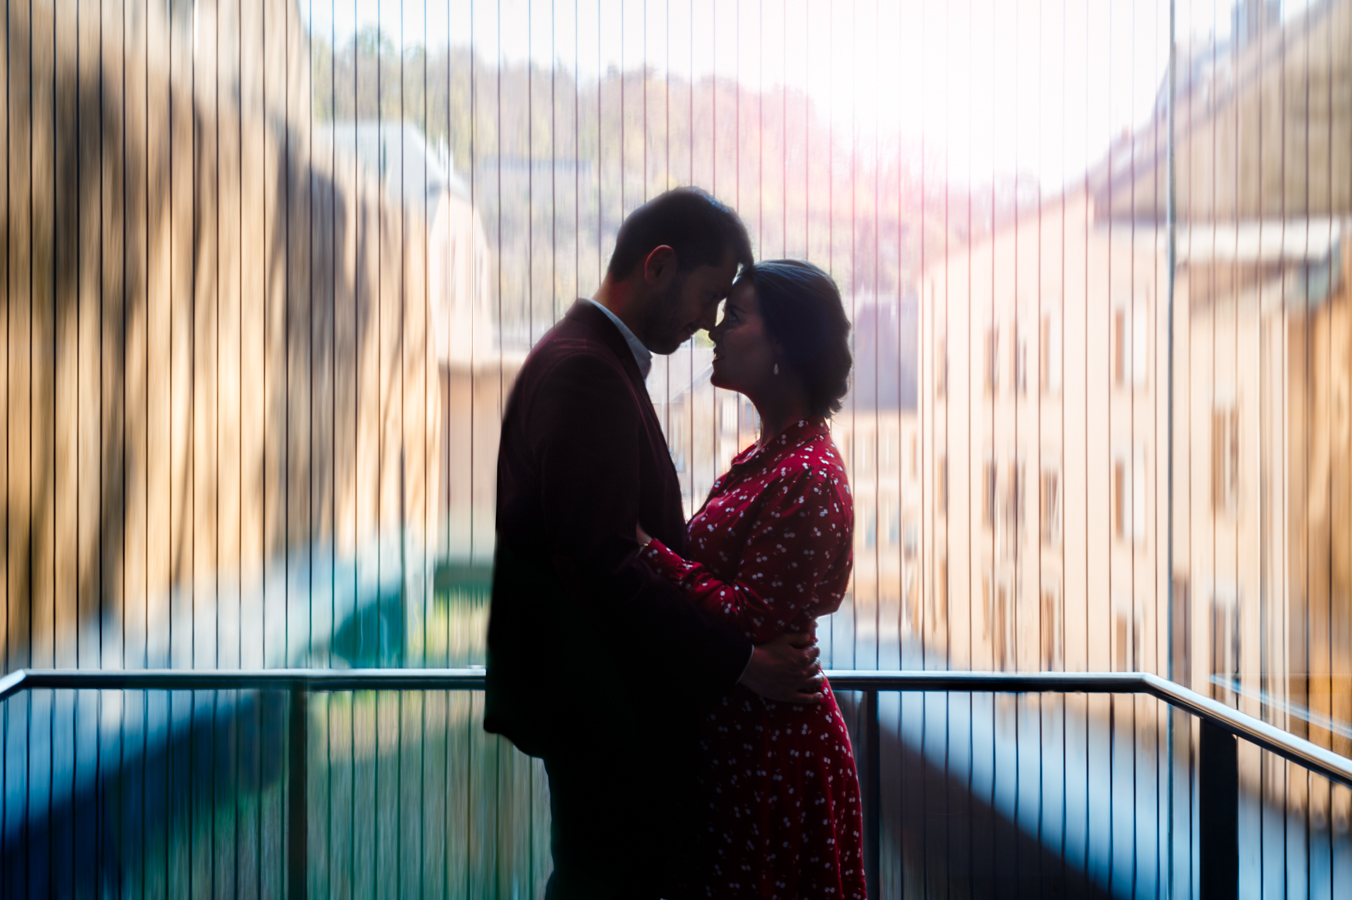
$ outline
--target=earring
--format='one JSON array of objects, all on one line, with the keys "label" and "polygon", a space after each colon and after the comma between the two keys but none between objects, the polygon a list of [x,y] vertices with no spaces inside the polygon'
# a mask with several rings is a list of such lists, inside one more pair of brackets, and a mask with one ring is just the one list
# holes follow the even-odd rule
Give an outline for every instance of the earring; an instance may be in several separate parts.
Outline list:
[{"label": "earring", "polygon": [[779,365],[777,362],[774,365],[773,372],[774,376],[779,374]]}]

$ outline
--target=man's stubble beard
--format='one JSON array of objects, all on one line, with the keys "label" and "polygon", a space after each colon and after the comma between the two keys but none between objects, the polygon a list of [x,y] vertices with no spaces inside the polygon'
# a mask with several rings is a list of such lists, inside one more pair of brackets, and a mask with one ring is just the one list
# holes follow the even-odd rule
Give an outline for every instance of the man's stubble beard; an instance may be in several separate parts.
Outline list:
[{"label": "man's stubble beard", "polygon": [[686,277],[679,272],[660,297],[654,298],[645,317],[645,330],[649,349],[655,354],[668,355],[675,352],[686,340],[685,327],[687,323],[681,320],[680,297]]}]

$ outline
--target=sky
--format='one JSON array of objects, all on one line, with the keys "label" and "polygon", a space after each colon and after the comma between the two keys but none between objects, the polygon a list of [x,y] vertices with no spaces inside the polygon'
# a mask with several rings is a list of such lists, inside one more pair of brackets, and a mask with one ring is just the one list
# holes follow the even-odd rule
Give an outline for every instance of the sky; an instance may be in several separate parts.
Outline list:
[{"label": "sky", "polygon": [[[696,79],[715,72],[754,88],[784,85],[807,92],[836,131],[873,143],[874,137],[924,148],[926,158],[944,157],[950,180],[986,183],[996,174],[1030,173],[1051,190],[1076,179],[1105,152],[1112,138],[1147,121],[1168,66],[1169,0],[653,0],[297,0],[312,29],[340,45],[358,28],[378,23],[396,45],[470,45],[483,57],[518,63],[530,57],[546,67],[552,60],[589,78],[612,68],[648,67]],[[1230,0],[1179,0],[1175,13],[1178,38],[1213,36],[1223,41],[1230,31]],[[1285,18],[1298,13],[1309,0],[1283,3]]]}]

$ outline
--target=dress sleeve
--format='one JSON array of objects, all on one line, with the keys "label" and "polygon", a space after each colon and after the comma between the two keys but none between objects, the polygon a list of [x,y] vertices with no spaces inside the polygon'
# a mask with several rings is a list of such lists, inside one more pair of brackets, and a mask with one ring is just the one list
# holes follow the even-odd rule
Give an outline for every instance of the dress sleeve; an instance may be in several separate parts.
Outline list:
[{"label": "dress sleeve", "polygon": [[702,564],[686,560],[654,538],[646,548],[642,557],[658,572],[680,587],[692,602],[724,619],[754,643],[766,642],[781,633],[801,611],[814,605],[816,588],[850,545],[852,523],[827,473],[807,467],[799,472],[784,474],[771,485],[751,527],[736,581],[722,581]]}]

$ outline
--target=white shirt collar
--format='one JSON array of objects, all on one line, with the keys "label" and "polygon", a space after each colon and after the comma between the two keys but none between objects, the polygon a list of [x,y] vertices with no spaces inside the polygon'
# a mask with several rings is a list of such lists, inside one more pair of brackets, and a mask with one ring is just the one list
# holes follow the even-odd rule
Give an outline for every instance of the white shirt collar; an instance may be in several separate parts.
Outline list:
[{"label": "white shirt collar", "polygon": [[625,340],[634,357],[642,376],[646,380],[652,368],[652,353],[612,311],[592,298],[583,298],[601,310],[616,326]]}]

